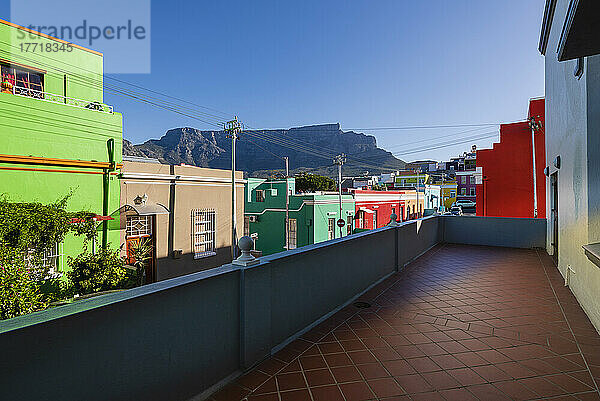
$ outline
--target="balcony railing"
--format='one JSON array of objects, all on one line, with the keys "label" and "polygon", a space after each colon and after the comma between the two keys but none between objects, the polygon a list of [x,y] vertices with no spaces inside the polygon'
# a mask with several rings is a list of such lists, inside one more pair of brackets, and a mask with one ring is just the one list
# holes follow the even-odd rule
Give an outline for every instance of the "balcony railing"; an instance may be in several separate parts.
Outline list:
[{"label": "balcony railing", "polygon": [[99,102],[91,102],[87,100],[72,98],[50,93],[28,88],[17,86],[12,86],[12,92],[14,95],[33,98],[53,103],[62,104],[74,107],[96,111],[111,114],[113,114],[113,107]]}]

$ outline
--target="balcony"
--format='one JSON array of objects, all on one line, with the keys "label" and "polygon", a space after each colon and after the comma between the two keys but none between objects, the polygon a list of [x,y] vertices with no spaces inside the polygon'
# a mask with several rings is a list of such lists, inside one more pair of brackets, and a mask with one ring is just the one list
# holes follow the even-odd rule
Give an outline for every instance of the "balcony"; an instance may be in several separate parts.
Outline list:
[{"label": "balcony", "polygon": [[243,268],[230,265],[84,301],[0,323],[5,365],[0,383],[16,399],[42,399],[271,400],[495,400],[543,398],[597,400],[600,377],[600,338],[544,251],[546,226],[545,220],[480,217],[435,216],[263,257],[258,264]]},{"label": "balcony", "polygon": [[63,104],[74,107],[96,111],[104,113],[113,114],[113,107],[99,102],[85,100],[67,97],[60,95],[49,93],[34,89],[17,86],[12,86],[9,90],[13,95],[38,99],[44,101],[52,103]]}]

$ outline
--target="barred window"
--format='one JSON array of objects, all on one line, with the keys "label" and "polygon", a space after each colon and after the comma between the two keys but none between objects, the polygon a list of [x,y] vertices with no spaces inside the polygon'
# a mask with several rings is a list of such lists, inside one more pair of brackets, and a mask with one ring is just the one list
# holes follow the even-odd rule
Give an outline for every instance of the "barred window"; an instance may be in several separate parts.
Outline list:
[{"label": "barred window", "polygon": [[25,255],[25,262],[27,266],[31,267],[40,268],[46,270],[50,275],[54,275],[59,274],[59,260],[62,255],[61,250],[62,249],[61,244],[55,242],[55,244],[44,250],[41,254],[39,258],[35,258],[34,255],[36,253],[36,249],[30,249]]},{"label": "barred window", "polygon": [[214,209],[194,209],[191,211],[192,231],[192,250],[194,254],[194,259],[198,259],[210,256],[216,255],[216,213]]}]

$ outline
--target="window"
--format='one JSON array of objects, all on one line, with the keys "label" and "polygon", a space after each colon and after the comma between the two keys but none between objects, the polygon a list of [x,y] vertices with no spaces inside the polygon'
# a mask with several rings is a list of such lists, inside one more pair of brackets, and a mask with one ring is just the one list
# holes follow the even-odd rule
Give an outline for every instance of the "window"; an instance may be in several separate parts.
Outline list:
[{"label": "window", "polygon": [[40,73],[34,72],[23,68],[6,65],[0,65],[2,88],[2,92],[14,93],[20,95],[40,98],[44,97],[43,93],[44,89],[44,75]]},{"label": "window", "polygon": [[377,227],[377,216],[378,212],[376,209],[373,214],[373,229],[376,229]]},{"label": "window", "polygon": [[192,251],[194,255],[194,259],[198,259],[210,256],[216,255],[216,212],[212,209],[194,209],[191,211],[192,229]]},{"label": "window", "polygon": [[456,197],[456,193],[455,191],[451,191],[450,194],[450,198],[454,198]]},{"label": "window", "polygon": [[58,272],[59,263],[59,259],[61,255],[60,250],[60,244],[56,243],[55,245],[45,250],[42,255],[41,262],[41,267],[49,269],[49,272],[54,273]]},{"label": "window", "polygon": [[348,216],[347,219],[347,235],[351,235],[353,230],[352,229],[353,220],[353,216]]},{"label": "window", "polygon": [[334,239],[335,237],[335,219],[333,218],[329,218],[328,221],[328,240]]},{"label": "window", "polygon": [[289,219],[289,233],[288,231],[289,240],[288,249],[296,249],[297,247],[297,219]]},{"label": "window", "polygon": [[466,195],[466,188],[461,188],[460,193],[462,195]]},{"label": "window", "polygon": [[62,255],[60,251],[61,247],[60,243],[55,243],[55,244],[44,250],[40,256],[40,259],[36,260],[33,258],[33,254],[35,251],[35,249],[30,249],[25,257],[25,262],[28,267],[32,267],[40,268],[45,270],[52,276],[59,277],[59,260]]},{"label": "window", "polygon": [[264,190],[256,190],[256,201],[259,202],[264,202],[265,200],[265,195]]},{"label": "window", "polygon": [[471,196],[475,196],[476,195],[475,190],[475,188],[470,188],[470,194]]}]

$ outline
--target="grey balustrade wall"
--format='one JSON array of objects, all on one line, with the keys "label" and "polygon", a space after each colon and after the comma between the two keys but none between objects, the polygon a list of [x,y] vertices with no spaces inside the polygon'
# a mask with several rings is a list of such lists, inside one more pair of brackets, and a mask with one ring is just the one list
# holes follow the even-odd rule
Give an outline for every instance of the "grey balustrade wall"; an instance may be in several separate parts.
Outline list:
[{"label": "grey balustrade wall", "polygon": [[444,241],[475,244],[530,247],[544,243],[545,229],[541,220],[450,217],[433,216],[394,227],[386,227],[264,257],[259,264],[242,269],[229,265],[133,289],[80,301],[72,304],[0,322],[0,399],[23,400],[171,400],[200,399],[248,368],[266,358],[276,349],[337,310],[435,245]]},{"label": "grey balustrade wall", "polygon": [[517,218],[495,217],[463,216],[443,216],[444,222],[444,241],[450,243],[454,243],[474,245],[482,245],[508,247],[523,248],[545,248],[546,234],[546,219],[536,218]]}]

